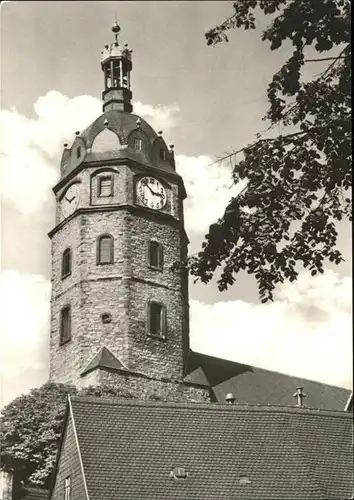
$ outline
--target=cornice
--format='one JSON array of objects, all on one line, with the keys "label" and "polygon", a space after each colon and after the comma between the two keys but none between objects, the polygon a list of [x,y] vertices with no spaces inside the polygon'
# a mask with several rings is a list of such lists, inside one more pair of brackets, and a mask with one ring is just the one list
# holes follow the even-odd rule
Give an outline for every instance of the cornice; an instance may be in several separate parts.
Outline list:
[{"label": "cornice", "polygon": [[108,205],[104,206],[100,205],[94,206],[82,207],[77,210],[67,218],[55,226],[48,234],[49,238],[51,238],[63,227],[70,221],[77,217],[79,215],[95,213],[101,213],[119,211],[128,211],[133,214],[150,219],[156,219],[163,223],[177,227],[180,227],[181,231],[183,231],[183,237],[187,238],[185,230],[183,226],[183,222],[175,218],[171,215],[160,211],[158,212],[148,208],[130,204],[125,204],[123,205]]}]

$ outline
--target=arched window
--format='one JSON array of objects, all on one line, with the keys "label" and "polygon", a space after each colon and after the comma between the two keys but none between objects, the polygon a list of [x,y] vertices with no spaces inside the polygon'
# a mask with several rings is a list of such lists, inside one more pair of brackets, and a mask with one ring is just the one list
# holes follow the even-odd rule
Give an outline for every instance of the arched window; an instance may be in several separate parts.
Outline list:
[{"label": "arched window", "polygon": [[166,339],[166,310],[165,306],[158,302],[154,301],[148,301],[147,326],[147,331],[149,335]]},{"label": "arched window", "polygon": [[162,148],[160,148],[159,152],[159,156],[161,160],[166,160],[166,150]]},{"label": "arched window", "polygon": [[113,259],[114,241],[113,237],[110,235],[101,235],[97,241],[97,264],[109,264],[113,263]]},{"label": "arched window", "polygon": [[60,317],[60,343],[61,345],[71,340],[71,309],[69,305],[67,305],[61,310]]},{"label": "arched window", "polygon": [[148,247],[148,257],[149,267],[156,269],[162,270],[163,266],[163,246],[156,241],[150,241]]},{"label": "arched window", "polygon": [[71,249],[69,248],[66,249],[65,249],[62,255],[62,264],[61,275],[62,279],[71,274],[72,260],[72,259]]}]

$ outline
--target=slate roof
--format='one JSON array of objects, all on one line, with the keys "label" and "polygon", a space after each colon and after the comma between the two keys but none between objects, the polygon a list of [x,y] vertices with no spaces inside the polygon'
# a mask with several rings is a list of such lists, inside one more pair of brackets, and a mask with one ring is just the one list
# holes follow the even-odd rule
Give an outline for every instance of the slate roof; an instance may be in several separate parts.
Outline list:
[{"label": "slate roof", "polygon": [[92,359],[84,369],[81,374],[82,375],[86,374],[93,370],[97,368],[101,368],[105,369],[123,371],[127,371],[127,369],[121,361],[105,346],[103,346]]},{"label": "slate roof", "polygon": [[188,382],[212,387],[217,401],[224,404],[226,393],[232,393],[238,403],[272,405],[294,406],[294,400],[293,395],[297,386],[302,386],[307,395],[304,401],[304,405],[311,408],[334,410],[344,410],[348,401],[350,394],[348,389],[337,387],[276,372],[266,370],[190,351],[188,359],[185,381]]},{"label": "slate roof", "polygon": [[[265,500],[332,500],[350,498],[352,491],[352,423],[350,413],[284,407],[185,403],[171,403],[72,398],[72,408],[90,500],[135,500],[139,499],[164,500],[206,500],[210,499]],[[170,472],[176,467],[184,467],[188,474],[186,478],[175,479]]]},{"label": "slate roof", "polygon": [[[76,137],[70,149],[66,148],[64,150],[61,162],[62,172],[62,179],[77,168],[79,166],[83,167],[94,162],[124,160],[129,159],[139,164],[143,164],[151,168],[153,173],[157,174],[161,171],[167,174],[181,184],[184,194],[184,187],[182,179],[175,169],[173,157],[165,142],[144,119],[132,113],[128,113],[117,110],[109,110],[102,114],[82,132]],[[95,152],[91,150],[95,137],[106,128],[105,122],[108,123],[108,129],[115,133],[119,139],[120,147],[111,151]],[[131,133],[139,129],[143,133],[146,140],[146,147],[140,152],[136,152],[135,149],[129,146],[129,137]],[[162,159],[156,155],[156,151],[155,144],[158,148],[163,147],[166,151],[166,159]],[[83,157],[77,158],[76,151],[79,146],[83,153]],[[136,120],[140,120],[139,128]]]}]

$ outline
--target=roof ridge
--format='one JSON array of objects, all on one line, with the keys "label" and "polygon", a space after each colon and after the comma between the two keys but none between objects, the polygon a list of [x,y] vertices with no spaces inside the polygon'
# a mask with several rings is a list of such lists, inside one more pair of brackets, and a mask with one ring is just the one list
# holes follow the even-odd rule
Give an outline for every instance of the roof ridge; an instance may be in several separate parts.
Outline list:
[{"label": "roof ridge", "polygon": [[193,402],[181,402],[146,400],[145,401],[130,399],[123,399],[115,397],[110,398],[106,397],[90,397],[76,396],[71,398],[72,404],[79,403],[119,406],[139,406],[144,407],[153,406],[157,407],[186,408],[194,410],[219,411],[238,411],[262,412],[269,411],[283,413],[315,415],[328,416],[333,416],[347,418],[351,418],[351,414],[344,410],[332,410],[317,408],[313,408],[277,405],[240,404],[201,403]]}]

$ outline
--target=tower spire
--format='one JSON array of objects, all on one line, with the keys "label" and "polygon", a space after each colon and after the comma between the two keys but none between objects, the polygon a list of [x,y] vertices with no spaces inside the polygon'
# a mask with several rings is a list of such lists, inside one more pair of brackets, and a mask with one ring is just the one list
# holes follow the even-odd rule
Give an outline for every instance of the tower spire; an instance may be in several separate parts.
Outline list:
[{"label": "tower spire", "polygon": [[112,27],[112,31],[114,35],[115,41],[109,45],[107,44],[101,52],[101,65],[104,76],[104,90],[102,95],[103,101],[103,112],[114,109],[126,112],[132,112],[132,107],[131,102],[132,94],[130,86],[130,75],[132,68],[132,52],[125,43],[123,47],[119,45],[118,37],[120,32],[120,27],[116,20]]}]

